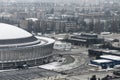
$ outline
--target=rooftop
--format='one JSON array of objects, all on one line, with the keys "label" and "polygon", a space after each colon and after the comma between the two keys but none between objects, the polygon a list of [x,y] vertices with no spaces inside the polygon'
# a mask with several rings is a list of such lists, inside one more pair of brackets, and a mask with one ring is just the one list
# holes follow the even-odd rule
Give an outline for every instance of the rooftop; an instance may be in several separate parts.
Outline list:
[{"label": "rooftop", "polygon": [[106,63],[111,62],[111,60],[99,59],[97,60],[93,60],[94,62],[101,63]]},{"label": "rooftop", "polygon": [[26,18],[26,20],[31,20],[35,22],[35,21],[39,21],[38,20],[37,18]]},{"label": "rooftop", "polygon": [[119,56],[109,55],[103,55],[99,57],[112,60],[120,60],[120,57]]},{"label": "rooftop", "polygon": [[28,32],[22,29],[15,26],[3,23],[0,23],[0,40],[13,39],[18,39],[23,38],[30,37],[33,35]]}]

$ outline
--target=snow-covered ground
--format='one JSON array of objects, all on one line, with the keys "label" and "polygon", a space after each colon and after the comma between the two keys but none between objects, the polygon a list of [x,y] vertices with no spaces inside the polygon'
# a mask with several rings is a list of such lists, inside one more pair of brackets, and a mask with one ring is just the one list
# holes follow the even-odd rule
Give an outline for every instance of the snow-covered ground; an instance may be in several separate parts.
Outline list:
[{"label": "snow-covered ground", "polygon": [[53,70],[59,68],[60,65],[62,65],[58,62],[53,62],[51,63],[39,66],[40,67],[46,69]]},{"label": "snow-covered ground", "polygon": [[52,70],[56,71],[60,71],[69,70],[77,67],[81,65],[81,60],[79,60],[79,57],[75,56],[73,56],[75,60],[74,62],[69,64],[65,64],[65,65],[60,62],[54,62],[47,64],[39,66],[41,68]]}]

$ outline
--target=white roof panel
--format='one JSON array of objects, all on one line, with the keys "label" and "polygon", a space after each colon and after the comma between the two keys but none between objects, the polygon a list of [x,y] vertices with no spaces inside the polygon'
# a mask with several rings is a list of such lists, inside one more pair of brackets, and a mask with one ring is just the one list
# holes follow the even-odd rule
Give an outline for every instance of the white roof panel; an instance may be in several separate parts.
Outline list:
[{"label": "white roof panel", "polygon": [[51,38],[44,37],[36,36],[38,39],[47,41],[47,44],[50,44],[55,42],[55,40]]},{"label": "white roof panel", "polygon": [[26,18],[26,20],[38,21],[37,20],[39,19],[35,18]]},{"label": "white roof panel", "polygon": [[99,59],[97,60],[93,60],[93,62],[101,63],[105,63],[112,62],[111,60]]},{"label": "white roof panel", "polygon": [[112,60],[120,60],[120,57],[119,56],[109,55],[102,55],[99,57]]},{"label": "white roof panel", "polygon": [[3,23],[0,23],[0,40],[11,39],[17,39],[22,38],[31,37],[32,35],[32,34],[22,29],[15,26]]}]

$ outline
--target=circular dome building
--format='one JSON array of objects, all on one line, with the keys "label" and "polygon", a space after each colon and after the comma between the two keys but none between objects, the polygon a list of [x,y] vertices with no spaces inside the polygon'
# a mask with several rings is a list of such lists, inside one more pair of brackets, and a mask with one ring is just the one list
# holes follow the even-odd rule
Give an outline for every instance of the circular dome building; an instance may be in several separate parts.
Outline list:
[{"label": "circular dome building", "polygon": [[0,23],[0,69],[5,69],[16,68],[18,66],[22,65],[27,64],[32,67],[32,66],[36,66],[44,63],[45,62],[49,62],[50,57],[51,59],[52,53],[53,48],[54,40],[49,38],[43,37],[34,36],[30,33],[22,29],[15,26],[3,23]]}]

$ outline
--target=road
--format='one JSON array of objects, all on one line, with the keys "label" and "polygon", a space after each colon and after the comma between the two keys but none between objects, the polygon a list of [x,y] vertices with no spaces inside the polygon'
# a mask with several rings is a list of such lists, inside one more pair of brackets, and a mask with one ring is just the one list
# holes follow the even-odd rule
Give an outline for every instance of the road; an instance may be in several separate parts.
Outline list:
[{"label": "road", "polygon": [[112,75],[112,71],[100,71],[102,72],[96,71],[90,71],[89,68],[88,64],[89,62],[88,51],[87,53],[88,48],[82,47],[77,48],[79,49],[73,49],[70,51],[68,51],[64,52],[64,51],[59,53],[59,54],[68,55],[77,56],[78,57],[79,56],[80,63],[78,64],[81,65],[77,67],[69,70],[63,71],[63,72],[67,74],[67,78],[71,80],[89,80],[89,79],[92,75],[96,75],[98,78],[102,78],[106,76],[107,75]]}]

